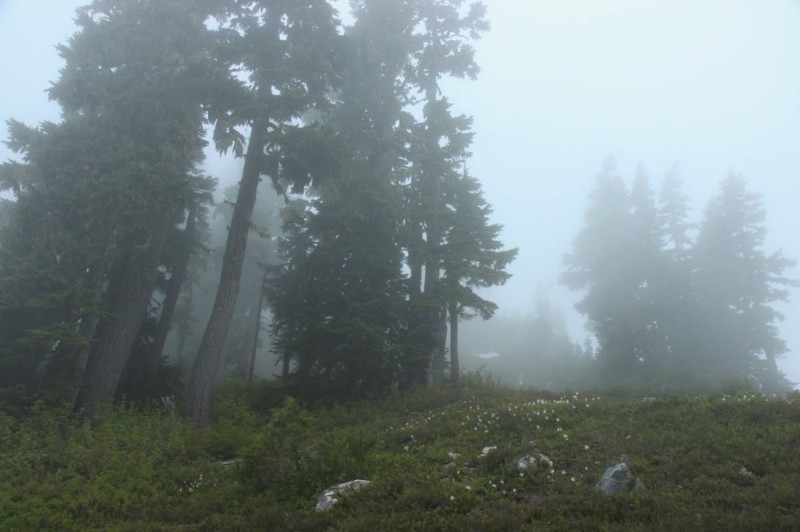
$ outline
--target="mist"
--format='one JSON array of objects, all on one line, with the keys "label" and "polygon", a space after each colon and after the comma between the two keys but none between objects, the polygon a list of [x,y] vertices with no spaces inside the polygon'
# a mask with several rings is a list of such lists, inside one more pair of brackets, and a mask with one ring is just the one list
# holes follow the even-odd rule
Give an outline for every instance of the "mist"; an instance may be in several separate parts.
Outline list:
[{"label": "mist", "polygon": [[[499,360],[525,356],[526,344],[536,344],[526,334],[537,315],[537,293],[544,293],[560,319],[558,334],[581,365],[589,355],[584,345],[597,343],[590,325],[574,307],[584,293],[566,288],[559,280],[565,269],[564,258],[584,224],[584,215],[594,183],[610,157],[628,187],[640,170],[648,175],[656,189],[663,176],[676,175],[683,183],[694,223],[702,220],[706,206],[730,171],[744,178],[750,191],[761,195],[766,212],[764,250],[768,254],[781,248],[787,258],[800,258],[797,201],[800,196],[800,152],[794,147],[800,137],[800,36],[800,7],[789,0],[764,5],[744,0],[642,2],[631,0],[562,2],[558,1],[492,0],[485,2],[491,29],[474,44],[480,72],[476,80],[449,80],[441,82],[455,112],[473,116],[474,140],[466,167],[478,178],[493,209],[492,221],[503,226],[500,238],[506,248],[519,248],[518,257],[509,265],[510,281],[479,293],[499,306],[496,318],[481,324],[479,316],[461,326],[465,370],[492,369],[476,355],[497,351]],[[60,118],[58,108],[44,93],[62,65],[54,47],[75,32],[71,14],[84,2],[7,0],[0,5],[0,37],[4,51],[0,66],[6,74],[0,101],[0,120],[15,119],[31,125]],[[786,319],[777,326],[790,351],[777,363],[791,382],[800,382],[800,331],[796,289],[792,289],[792,303],[775,303]],[[225,189],[240,181],[241,162],[208,148],[203,172],[220,180],[214,197],[222,204]],[[559,379],[542,371],[513,384],[547,387]],[[259,371],[265,376],[274,372],[268,342],[262,340]],[[242,291],[252,295],[261,279],[255,270],[246,276]],[[513,345],[487,345],[486,339],[495,336],[519,340]],[[560,387],[582,386],[576,379],[561,378]],[[0,160],[16,158],[9,150],[0,146]],[[790,278],[800,277],[797,267],[783,272]]]},{"label": "mist", "polygon": [[[754,191],[763,195],[767,216],[766,250],[783,249],[787,257],[800,258],[800,243],[794,233],[797,226],[796,201],[800,196],[800,156],[791,146],[800,136],[800,101],[796,96],[800,81],[800,48],[796,31],[800,20],[798,4],[789,1],[771,4],[769,9],[749,2],[533,2],[488,2],[492,29],[476,46],[482,71],[476,82],[455,82],[448,86],[460,111],[474,115],[476,135],[470,169],[481,178],[498,222],[504,224],[503,242],[520,248],[520,257],[509,267],[514,276],[507,285],[490,290],[505,317],[532,315],[537,286],[544,285],[565,316],[570,336],[581,343],[586,335],[583,318],[572,310],[578,296],[558,283],[562,262],[582,224],[582,213],[595,178],[607,157],[615,158],[618,170],[630,182],[640,166],[655,182],[674,170],[683,183],[696,219],[720,182],[730,170],[742,174]],[[780,330],[793,352],[800,348],[799,309],[795,303],[779,306],[787,317]],[[791,352],[779,363],[792,381],[800,381],[800,361]],[[797,279],[797,268],[787,273]]]}]

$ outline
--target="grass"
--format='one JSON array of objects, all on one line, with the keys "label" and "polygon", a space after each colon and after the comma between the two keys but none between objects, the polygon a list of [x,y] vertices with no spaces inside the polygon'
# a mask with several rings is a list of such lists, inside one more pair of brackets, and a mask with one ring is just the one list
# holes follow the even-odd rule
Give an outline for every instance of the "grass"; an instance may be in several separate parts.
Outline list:
[{"label": "grass", "polygon": [[[216,419],[213,429],[199,430],[157,412],[123,408],[108,413],[92,424],[64,413],[36,409],[21,419],[0,415],[0,529],[5,530],[580,530],[791,530],[800,528],[800,399],[767,399],[749,392],[733,396],[606,399],[602,394],[572,394],[565,396],[518,391],[472,382],[460,390],[426,390],[376,401],[305,409],[290,398],[279,404],[268,386],[248,390],[232,385],[220,391],[215,401]],[[623,455],[645,486],[637,494],[606,496],[594,488],[603,472]],[[327,486],[359,478],[373,481],[369,487],[344,499],[330,512],[315,512],[316,499]],[[549,457],[554,466],[518,471],[513,458],[535,450]],[[219,462],[237,457],[232,467]]]}]

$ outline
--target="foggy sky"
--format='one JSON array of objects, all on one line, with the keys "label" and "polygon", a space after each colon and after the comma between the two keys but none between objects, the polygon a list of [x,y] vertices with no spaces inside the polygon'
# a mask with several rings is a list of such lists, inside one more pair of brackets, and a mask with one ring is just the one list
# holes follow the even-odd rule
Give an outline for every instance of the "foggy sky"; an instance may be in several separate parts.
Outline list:
[{"label": "foggy sky", "polygon": [[[565,311],[575,340],[583,339],[582,318],[570,309],[578,296],[557,285],[562,259],[581,226],[586,199],[604,160],[614,156],[619,173],[629,182],[641,164],[655,184],[675,164],[694,208],[692,219],[700,220],[703,206],[729,170],[743,174],[752,190],[762,194],[767,213],[766,252],[782,247],[787,257],[800,259],[800,70],[800,3],[792,0],[541,0],[487,0],[492,30],[477,45],[477,60],[482,69],[477,81],[447,81],[444,90],[454,103],[455,110],[473,116],[476,135],[469,170],[482,180],[487,197],[495,208],[494,220],[506,226],[502,238],[507,247],[520,247],[519,257],[510,269],[514,276],[507,286],[490,290],[488,295],[500,304],[500,313],[530,313],[538,284],[547,286],[555,303]],[[12,117],[34,126],[42,120],[58,120],[58,110],[43,93],[62,66],[54,48],[71,34],[74,8],[86,2],[71,0],[0,0],[0,122]],[[800,304],[782,308],[787,318],[780,328],[793,351],[780,365],[792,381],[800,381]],[[239,179],[238,164],[210,156],[207,171],[222,180],[222,187]],[[2,145],[0,161],[12,156]],[[797,267],[788,275],[799,278]]]}]

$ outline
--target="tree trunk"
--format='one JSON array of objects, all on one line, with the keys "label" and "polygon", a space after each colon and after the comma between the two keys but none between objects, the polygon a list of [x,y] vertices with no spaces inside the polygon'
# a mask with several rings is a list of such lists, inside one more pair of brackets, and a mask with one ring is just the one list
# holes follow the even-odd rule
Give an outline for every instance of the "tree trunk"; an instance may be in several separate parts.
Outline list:
[{"label": "tree trunk", "polygon": [[445,361],[446,353],[447,321],[446,306],[441,306],[432,312],[431,321],[433,346],[431,350],[431,359],[432,381],[433,385],[439,387],[443,386],[444,382]]},{"label": "tree trunk", "polygon": [[182,328],[178,328],[178,342],[175,353],[177,364],[179,367],[183,367],[183,354],[185,345],[188,335],[188,331]]},{"label": "tree trunk", "polygon": [[[410,269],[409,286],[409,303],[410,307],[408,340],[410,344],[415,345],[423,344],[427,341],[428,327],[428,319],[427,312],[422,301],[422,262],[417,253],[413,248],[417,246],[416,234],[408,254],[408,261]],[[428,382],[430,360],[427,358],[428,353],[423,353],[415,351],[412,356],[408,356],[404,362],[403,373],[400,384],[401,389],[405,390],[415,386],[426,386]],[[421,248],[424,243],[420,236],[419,238]]]},{"label": "tree trunk", "polygon": [[[440,264],[440,256],[441,234],[438,228],[438,221],[430,220],[428,222],[425,274],[425,301],[430,307],[428,315],[428,330],[430,346],[429,355],[429,361],[431,373],[431,383],[435,386],[442,386],[444,382],[445,352],[447,328],[446,323],[446,306],[441,302],[440,275],[441,271]],[[431,190],[439,190],[439,186],[433,186]]]},{"label": "tree trunk", "polygon": [[[92,344],[90,343],[84,346],[74,348],[70,356],[72,361],[73,375],[68,386],[67,395],[68,404],[74,409],[78,409],[78,400],[82,388],[81,384],[84,376],[87,372],[90,354],[92,350]],[[87,338],[93,338],[100,320],[97,314],[83,317],[79,329],[79,333]]]},{"label": "tree trunk", "polygon": [[156,280],[161,254],[165,240],[165,223],[160,223],[153,228],[147,243],[137,247],[132,252],[121,279],[119,289],[112,302],[111,315],[101,337],[89,356],[87,371],[76,401],[76,410],[82,410],[89,416],[94,416],[101,405],[112,403],[119,383],[147,310]]},{"label": "tree trunk", "polygon": [[291,358],[287,353],[282,356],[282,368],[281,379],[283,383],[287,382],[290,374]]},{"label": "tree trunk", "polygon": [[258,303],[256,307],[254,329],[246,376],[246,382],[249,383],[253,380],[255,361],[258,347],[259,335],[261,327],[261,314],[263,306],[264,294],[264,284],[266,281],[266,273],[262,278],[262,282],[259,291],[259,296]]},{"label": "tree trunk", "polygon": [[207,426],[210,421],[210,395],[223,361],[223,348],[234,311],[236,299],[239,291],[248,235],[260,177],[265,138],[266,122],[258,119],[252,127],[242,176],[226,244],[219,284],[215,300],[188,383],[186,415],[198,426]]},{"label": "tree trunk", "polygon": [[163,354],[164,346],[171,327],[172,318],[186,277],[186,273],[195,238],[196,226],[196,218],[200,200],[195,198],[190,205],[186,226],[183,232],[181,246],[171,277],[168,282],[164,299],[148,364],[150,374],[155,375],[158,371]]},{"label": "tree trunk", "polygon": [[[435,386],[444,385],[445,353],[447,329],[446,305],[442,298],[440,286],[441,262],[441,247],[443,239],[443,232],[440,221],[442,205],[442,167],[436,163],[430,163],[424,167],[422,176],[423,182],[424,197],[429,207],[423,211],[426,217],[425,222],[426,243],[425,254],[425,300],[431,307],[429,318],[431,383]],[[425,141],[430,152],[441,156],[439,125],[425,110],[426,137]],[[428,106],[435,105],[438,99],[437,75],[430,73],[423,84]]]},{"label": "tree trunk", "polygon": [[766,386],[768,392],[774,393],[779,391],[781,392],[785,390],[780,390],[779,384],[781,380],[781,375],[777,363],[776,357],[774,353],[771,349],[765,349],[766,360],[767,364],[767,376],[768,382],[764,383]]},{"label": "tree trunk", "polygon": [[451,381],[454,386],[458,386],[460,382],[460,368],[458,346],[458,307],[457,303],[453,302],[449,306],[450,330],[450,347]]}]

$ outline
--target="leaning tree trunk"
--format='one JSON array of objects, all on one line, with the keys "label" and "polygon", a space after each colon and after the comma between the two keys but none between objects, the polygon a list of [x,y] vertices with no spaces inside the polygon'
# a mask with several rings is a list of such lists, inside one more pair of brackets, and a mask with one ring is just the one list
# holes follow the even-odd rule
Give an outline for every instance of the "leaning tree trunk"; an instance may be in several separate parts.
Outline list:
[{"label": "leaning tree trunk", "polygon": [[154,228],[146,244],[136,247],[132,252],[121,279],[119,289],[112,302],[111,315],[101,337],[90,354],[86,374],[76,401],[76,410],[81,410],[90,416],[94,416],[101,405],[112,403],[119,383],[148,307],[155,284],[162,250],[165,240],[165,224],[161,223]]},{"label": "leaning tree trunk", "polygon": [[261,330],[261,311],[264,307],[264,285],[267,281],[267,274],[265,271],[264,274],[261,278],[261,284],[258,289],[258,303],[256,306],[256,312],[253,333],[252,344],[250,347],[249,357],[247,361],[247,372],[245,375],[245,382],[250,383],[253,379],[253,374],[255,373],[256,363],[256,354],[258,351],[258,337]]},{"label": "leaning tree trunk", "polygon": [[215,300],[188,383],[186,414],[197,426],[207,426],[210,421],[210,395],[222,364],[224,343],[230,326],[239,290],[249,229],[261,172],[261,165],[264,149],[266,124],[260,120],[253,124],[251,132],[242,176],[226,244],[219,284]]},{"label": "leaning tree trunk", "polygon": [[452,301],[449,305],[450,333],[450,347],[451,381],[454,386],[458,386],[460,382],[460,367],[458,345],[458,304]]},{"label": "leaning tree trunk", "polygon": [[185,279],[195,237],[197,212],[199,208],[200,200],[195,198],[190,205],[186,226],[181,237],[181,247],[173,269],[172,275],[168,282],[153,344],[149,353],[148,368],[150,374],[155,375],[158,371],[167,337],[169,333],[173,316]]},{"label": "leaning tree trunk", "polygon": [[264,285],[266,282],[266,273],[265,271],[259,290],[259,294],[258,303],[256,307],[254,329],[248,363],[248,364],[245,382],[249,383],[253,380],[254,374],[255,361],[258,348],[259,339],[259,335],[261,328],[261,316],[264,298]]}]

